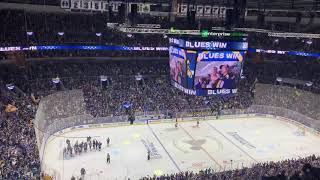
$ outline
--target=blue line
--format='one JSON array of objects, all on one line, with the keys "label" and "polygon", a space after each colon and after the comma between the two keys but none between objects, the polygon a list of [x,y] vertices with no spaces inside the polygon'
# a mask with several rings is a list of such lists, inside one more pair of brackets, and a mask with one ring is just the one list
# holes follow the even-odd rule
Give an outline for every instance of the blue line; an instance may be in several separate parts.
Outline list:
[{"label": "blue line", "polygon": [[172,157],[161,142],[160,140],[153,130],[148,123],[148,126],[152,133],[158,141],[169,157],[174,164],[178,170],[180,173],[181,171],[179,167]]},{"label": "blue line", "polygon": [[249,157],[256,162],[258,161],[251,156],[245,151],[240,147],[232,141],[221,132],[216,128],[208,122],[206,122],[210,127],[216,131],[231,143],[239,149]]}]

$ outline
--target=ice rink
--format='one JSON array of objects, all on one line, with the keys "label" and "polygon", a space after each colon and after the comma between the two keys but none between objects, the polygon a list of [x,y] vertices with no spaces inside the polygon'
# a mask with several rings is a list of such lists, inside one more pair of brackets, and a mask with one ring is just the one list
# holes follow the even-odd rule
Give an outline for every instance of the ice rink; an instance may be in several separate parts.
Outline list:
[{"label": "ice rink", "polygon": [[[138,125],[98,128],[82,129],[72,130],[65,133],[60,137],[51,137],[48,141],[45,150],[43,161],[44,166],[49,170],[58,172],[61,179],[69,180],[72,175],[79,177],[81,167],[86,169],[87,179],[127,179],[129,176],[132,180],[147,175],[172,173],[182,171],[192,170],[196,171],[210,167],[218,171],[230,169],[240,168],[244,166],[250,166],[255,163],[267,161],[301,157],[313,154],[320,154],[320,137],[313,133],[307,131],[304,136],[298,133],[300,128],[294,124],[279,119],[256,117],[249,117],[245,118],[238,118],[200,121],[200,125],[198,128],[195,121],[179,122],[177,128],[174,127],[174,123],[161,123]],[[90,136],[102,142],[102,151],[89,151],[64,160],[62,150],[66,145],[66,140],[68,137],[73,145],[77,139],[79,142],[86,141],[86,136]],[[106,155],[109,152],[111,156],[111,164],[106,164]],[[151,151],[152,159],[147,161],[147,147]],[[106,140],[108,136],[111,140],[110,147],[106,147]]]}]

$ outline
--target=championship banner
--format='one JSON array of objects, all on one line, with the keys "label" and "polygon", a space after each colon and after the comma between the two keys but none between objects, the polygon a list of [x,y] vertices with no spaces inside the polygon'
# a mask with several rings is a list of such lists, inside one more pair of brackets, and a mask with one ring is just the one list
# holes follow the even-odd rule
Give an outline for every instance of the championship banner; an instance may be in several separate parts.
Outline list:
[{"label": "championship banner", "polygon": [[180,4],[180,14],[182,15],[186,15],[188,10],[187,5],[188,4]]},{"label": "championship banner", "polygon": [[225,18],[226,16],[226,7],[220,7],[219,12],[219,17],[221,18]]},{"label": "championship banner", "polygon": [[110,6],[112,7],[112,11],[114,12],[118,12],[118,10],[120,3],[118,2],[110,2]]},{"label": "championship banner", "polygon": [[131,13],[131,7],[135,4],[137,3],[129,3],[128,9],[127,7],[129,13]]},{"label": "championship banner", "polygon": [[80,0],[72,0],[71,3],[71,9],[80,9],[81,7],[82,1]]},{"label": "championship banner", "polygon": [[205,6],[204,9],[204,16],[211,16],[211,11],[212,7],[210,6]]},{"label": "championship banner", "polygon": [[196,15],[199,16],[203,16],[203,12],[204,8],[202,5],[197,5]]},{"label": "championship banner", "polygon": [[140,3],[138,5],[138,13],[144,13],[144,9],[142,8],[144,8],[144,4]]},{"label": "championship banner", "polygon": [[140,4],[139,11],[141,6],[141,11],[139,12],[144,13],[149,13],[150,11],[150,4]]},{"label": "championship banner", "polygon": [[194,11],[196,11],[196,9],[195,5],[190,4],[189,7],[189,12]]},{"label": "championship banner", "polygon": [[92,1],[91,4],[92,10],[98,11],[102,11],[103,9],[102,2],[100,1]]},{"label": "championship banner", "polygon": [[212,17],[217,18],[219,18],[219,7],[217,6],[212,6]]},{"label": "championship banner", "polygon": [[89,0],[82,0],[82,9],[87,10],[91,10],[91,1]]},{"label": "championship banner", "polygon": [[60,7],[63,9],[70,9],[70,0],[61,0]]},{"label": "championship banner", "polygon": [[106,2],[102,2],[102,10],[105,11],[109,11],[109,4]]}]

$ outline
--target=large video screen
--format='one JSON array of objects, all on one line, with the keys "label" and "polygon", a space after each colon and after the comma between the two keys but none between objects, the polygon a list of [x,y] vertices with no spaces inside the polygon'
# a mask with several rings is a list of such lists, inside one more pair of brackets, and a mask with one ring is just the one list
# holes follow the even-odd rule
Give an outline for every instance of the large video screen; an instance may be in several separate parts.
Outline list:
[{"label": "large video screen", "polygon": [[230,94],[235,94],[237,91],[237,85],[241,75],[242,69],[242,64],[244,59],[245,51],[201,51],[187,50],[177,47],[172,47],[172,45],[169,49],[170,59],[170,75],[174,86],[188,94],[197,95],[207,95]]},{"label": "large video screen", "polygon": [[197,63],[196,66],[194,82],[194,89],[235,89],[241,74],[243,58],[244,58],[244,52],[238,51],[198,51]]},{"label": "large video screen", "polygon": [[169,55],[170,71],[170,75],[172,80],[183,86],[185,86],[186,82],[186,50],[180,48],[174,47],[171,46],[169,49]]}]

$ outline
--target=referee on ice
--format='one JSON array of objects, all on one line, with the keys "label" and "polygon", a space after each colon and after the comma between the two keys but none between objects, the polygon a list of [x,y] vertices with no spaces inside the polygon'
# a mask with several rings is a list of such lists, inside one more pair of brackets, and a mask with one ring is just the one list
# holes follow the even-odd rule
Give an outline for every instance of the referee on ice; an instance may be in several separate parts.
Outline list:
[{"label": "referee on ice", "polygon": [[110,164],[110,155],[111,154],[107,153],[107,163]]}]

